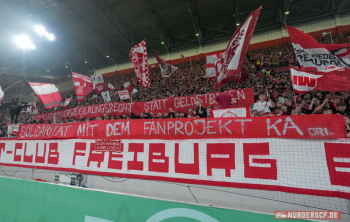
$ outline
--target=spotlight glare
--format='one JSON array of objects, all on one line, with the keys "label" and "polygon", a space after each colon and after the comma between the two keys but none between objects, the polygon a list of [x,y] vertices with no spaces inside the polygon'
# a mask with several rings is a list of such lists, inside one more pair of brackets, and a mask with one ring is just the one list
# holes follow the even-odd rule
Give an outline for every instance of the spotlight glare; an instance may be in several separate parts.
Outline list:
[{"label": "spotlight glare", "polygon": [[289,11],[286,11],[285,13],[286,15],[289,14]]},{"label": "spotlight glare", "polygon": [[51,71],[49,70],[48,68],[47,72]]},{"label": "spotlight glare", "polygon": [[84,62],[87,63],[87,61]]},{"label": "spotlight glare", "polygon": [[36,26],[35,28],[36,32],[40,35],[43,35],[47,33],[44,27],[40,25],[41,26]]},{"label": "spotlight glare", "polygon": [[22,36],[18,36],[16,39],[16,42],[18,46],[24,49],[29,48],[35,49],[35,45],[33,45],[29,37],[25,35],[20,35]]},{"label": "spotlight glare", "polygon": [[161,44],[164,44],[164,42],[161,42]]},{"label": "spotlight glare", "polygon": [[55,38],[53,34],[48,34],[47,36],[50,41],[53,41]]},{"label": "spotlight glare", "polygon": [[65,66],[65,68],[68,68],[68,66]]},{"label": "spotlight glare", "polygon": [[235,24],[238,26],[241,24],[239,23]]},{"label": "spotlight glare", "polygon": [[196,36],[199,36],[199,33],[196,33]]},{"label": "spotlight glare", "polygon": [[108,58],[109,58],[109,55],[105,56]]}]

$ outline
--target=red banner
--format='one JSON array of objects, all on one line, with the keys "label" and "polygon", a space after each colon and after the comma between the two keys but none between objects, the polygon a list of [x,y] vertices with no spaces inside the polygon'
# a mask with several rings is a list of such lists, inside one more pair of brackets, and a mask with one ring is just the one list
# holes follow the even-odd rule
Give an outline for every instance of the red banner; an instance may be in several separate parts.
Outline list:
[{"label": "red banner", "polygon": [[298,116],[291,116],[238,118],[210,118],[196,119],[192,118],[174,119],[123,120],[101,121],[95,121],[59,124],[27,125],[21,125],[16,139],[62,139],[73,138],[92,139],[96,138],[100,139],[104,138],[113,139],[161,139],[166,140],[185,139],[224,138],[286,138],[309,139],[324,139],[345,138],[346,136],[344,116],[335,115],[309,115],[305,116],[302,115]]},{"label": "red banner", "polygon": [[[157,112],[168,113],[170,108],[176,111],[182,111],[187,113],[189,108],[195,108],[195,101],[199,99],[202,100],[203,107],[209,106],[211,100],[215,99],[215,97],[220,93],[211,93],[209,94],[199,94],[190,96],[182,97],[171,97],[163,99],[150,101],[146,102],[140,102],[120,103],[116,102],[90,106],[81,107],[60,111],[42,114],[36,116],[37,119],[42,119],[44,120],[56,118],[57,119],[74,117],[75,119],[82,117],[82,118],[89,117],[103,116],[103,114],[113,114],[117,116],[122,116],[123,112],[129,115],[128,109],[131,109],[134,114],[139,116],[140,112],[145,112],[145,109],[152,113],[156,116]],[[248,106],[254,103],[254,94],[252,89],[241,89],[237,90],[229,90],[228,92],[232,97],[236,99],[237,103],[232,107],[243,106]]]}]

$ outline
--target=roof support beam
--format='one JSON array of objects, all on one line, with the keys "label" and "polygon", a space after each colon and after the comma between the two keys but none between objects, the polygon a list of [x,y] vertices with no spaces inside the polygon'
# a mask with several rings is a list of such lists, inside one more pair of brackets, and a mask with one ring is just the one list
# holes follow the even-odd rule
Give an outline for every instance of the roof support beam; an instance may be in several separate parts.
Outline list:
[{"label": "roof support beam", "polygon": [[[94,29],[98,28],[96,27],[89,22],[84,18],[81,18],[81,21],[85,23],[87,25],[93,29]],[[66,2],[62,2],[66,7],[67,8],[71,11],[76,15],[79,15],[79,13],[78,13],[68,5],[67,4]],[[100,33],[100,34],[107,42],[112,40],[107,38],[107,37]],[[104,51],[104,49],[102,49],[97,45],[94,46],[99,50]],[[109,57],[115,64],[116,62],[113,58]]]},{"label": "roof support beam", "polygon": [[240,15],[239,4],[239,0],[236,0],[235,9],[236,26],[237,28],[240,24]]},{"label": "roof support beam", "polygon": [[202,45],[202,35],[200,27],[198,26],[198,22],[194,12],[193,9],[193,2],[191,0],[187,0],[187,5],[189,13],[190,13],[194,28],[195,28],[195,33],[197,37],[199,44]]},{"label": "roof support beam", "polygon": [[284,14],[284,17],[281,24],[281,27],[284,27],[284,24],[287,20],[289,13],[289,9],[291,4],[291,0],[281,0],[285,2],[285,10],[281,12],[285,13]]},{"label": "roof support beam", "polygon": [[129,46],[133,47],[132,43],[130,42],[129,41],[123,34],[115,24],[103,10],[100,6],[99,3],[94,0],[91,0],[94,4],[97,10],[108,20],[117,32],[124,40]]},{"label": "roof support beam", "polygon": [[336,12],[337,15],[341,10],[345,4],[348,0],[343,0],[340,5]]},{"label": "roof support beam", "polygon": [[160,37],[162,44],[168,53],[169,50],[167,45],[167,41],[166,43],[164,36],[165,35],[167,34],[164,34],[164,29],[165,31],[164,25],[157,12],[155,9],[155,8],[150,0],[147,0],[148,5],[150,5],[152,13],[153,13],[155,21],[158,20],[158,22],[160,26],[161,31],[159,34],[156,25],[156,21],[154,24],[154,28],[157,35],[157,36],[161,36]]}]

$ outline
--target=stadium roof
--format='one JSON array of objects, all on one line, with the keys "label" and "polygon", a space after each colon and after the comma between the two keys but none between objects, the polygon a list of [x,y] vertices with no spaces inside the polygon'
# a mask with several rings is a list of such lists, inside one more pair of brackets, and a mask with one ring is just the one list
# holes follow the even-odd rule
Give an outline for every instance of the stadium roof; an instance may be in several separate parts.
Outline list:
[{"label": "stadium roof", "polygon": [[[146,37],[148,54],[153,55],[155,49],[159,52],[173,51],[182,48],[208,44],[218,41],[229,40],[236,28],[236,24],[243,22],[250,13],[261,5],[263,6],[257,25],[255,33],[280,28],[285,20],[291,25],[333,17],[337,14],[349,13],[350,7],[350,2],[346,0],[76,0],[72,1],[64,0],[2,0],[0,4],[0,68],[23,70],[28,73],[45,73],[49,69],[51,75],[55,73],[69,73],[70,69],[77,71],[89,70],[102,66],[128,60],[130,48]],[[15,36],[24,33],[32,37],[37,49],[23,52],[15,47],[13,43]],[[47,30],[55,35],[55,41],[50,42],[35,34],[34,27],[39,24],[43,25]],[[285,14],[286,10],[290,14]]]}]

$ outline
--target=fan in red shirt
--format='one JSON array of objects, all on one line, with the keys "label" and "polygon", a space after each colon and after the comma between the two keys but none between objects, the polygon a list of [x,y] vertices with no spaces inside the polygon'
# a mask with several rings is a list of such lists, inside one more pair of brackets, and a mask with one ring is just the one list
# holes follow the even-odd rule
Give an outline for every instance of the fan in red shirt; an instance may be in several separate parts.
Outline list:
[{"label": "fan in red shirt", "polygon": [[224,87],[221,87],[220,90],[221,94],[217,96],[216,97],[215,99],[210,102],[210,106],[217,102],[218,102],[221,109],[224,108],[230,108],[231,106],[231,101],[234,105],[236,102],[236,101],[231,95],[226,92],[225,91]]}]

